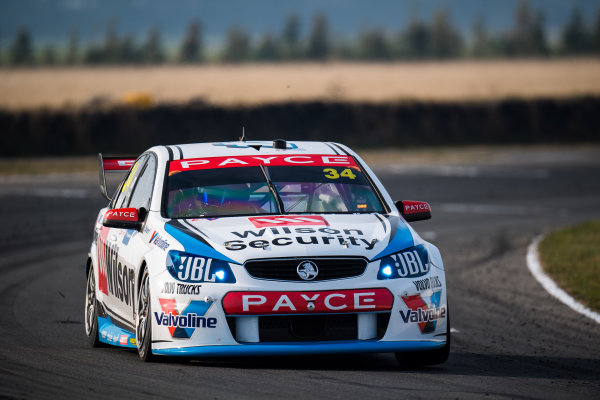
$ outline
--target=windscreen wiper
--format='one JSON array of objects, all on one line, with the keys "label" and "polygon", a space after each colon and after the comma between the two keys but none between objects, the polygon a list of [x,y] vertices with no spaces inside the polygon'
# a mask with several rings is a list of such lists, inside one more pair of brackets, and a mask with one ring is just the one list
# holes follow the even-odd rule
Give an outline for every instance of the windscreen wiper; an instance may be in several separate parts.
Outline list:
[{"label": "windscreen wiper", "polygon": [[267,182],[269,188],[276,201],[279,213],[282,214],[284,213],[284,207],[283,202],[275,186],[271,180],[270,179],[266,169],[261,163],[260,165],[259,165],[264,176]]}]

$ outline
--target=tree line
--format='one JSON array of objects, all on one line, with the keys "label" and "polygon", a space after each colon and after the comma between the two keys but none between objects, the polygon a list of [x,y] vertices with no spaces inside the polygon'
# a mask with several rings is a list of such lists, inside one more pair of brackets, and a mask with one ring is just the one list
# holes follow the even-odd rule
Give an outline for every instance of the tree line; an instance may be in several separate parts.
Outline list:
[{"label": "tree line", "polygon": [[516,8],[512,27],[505,32],[491,32],[482,18],[476,20],[469,35],[462,35],[453,22],[447,10],[443,8],[438,9],[429,20],[414,18],[398,32],[389,32],[376,28],[363,31],[352,39],[334,37],[325,14],[314,15],[306,35],[301,34],[302,22],[297,14],[291,14],[285,20],[279,33],[266,32],[255,39],[240,26],[230,27],[219,49],[209,51],[205,43],[201,21],[190,21],[176,49],[167,49],[158,26],[152,27],[140,42],[132,35],[120,35],[115,21],[108,24],[103,40],[83,43],[77,31],[72,31],[66,43],[36,46],[28,29],[22,28],[16,32],[12,42],[4,47],[0,41],[0,61],[3,65],[12,66],[151,64],[175,63],[188,64],[221,62],[226,63],[346,60],[369,61],[416,60],[432,60],[466,58],[545,57],[583,55],[600,55],[600,7],[592,24],[587,26],[579,9],[574,8],[566,23],[560,30],[558,39],[553,41],[549,39],[542,10],[533,10],[527,1],[523,0]]},{"label": "tree line", "polygon": [[147,148],[160,144],[220,141],[226,138],[235,138],[240,126],[249,126],[264,137],[279,137],[290,140],[318,140],[342,142],[354,148],[387,148],[413,146],[438,146],[551,143],[600,143],[598,110],[600,106],[600,97],[574,97],[559,99],[510,99],[497,101],[431,102],[392,102],[375,104],[366,102],[306,102],[301,105],[293,102],[247,106],[222,106],[206,103],[162,104],[149,108],[116,107],[108,109],[20,110],[0,110],[0,157],[51,156],[95,154],[99,152],[117,154],[139,154]]}]

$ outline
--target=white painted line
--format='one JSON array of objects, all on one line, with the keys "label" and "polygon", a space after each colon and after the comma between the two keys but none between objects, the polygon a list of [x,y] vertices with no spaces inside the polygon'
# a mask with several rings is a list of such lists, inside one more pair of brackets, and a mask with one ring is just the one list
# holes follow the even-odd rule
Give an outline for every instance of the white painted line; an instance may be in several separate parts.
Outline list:
[{"label": "white painted line", "polygon": [[92,190],[69,188],[22,188],[19,187],[15,188],[0,188],[0,196],[22,196],[31,197],[54,198],[76,198],[80,199],[93,197]]},{"label": "white painted line", "polygon": [[493,178],[514,178],[537,179],[547,179],[550,175],[548,170],[540,168],[525,168],[493,166],[453,165],[411,165],[395,164],[389,165],[382,169],[398,175],[423,175],[438,176],[455,177],[476,178],[484,177]]},{"label": "white painted line", "polygon": [[450,332],[453,333],[459,333],[460,331],[458,329],[451,327]]},{"label": "white painted line", "polygon": [[461,203],[443,203],[433,209],[435,210],[439,210],[443,212],[454,213],[484,214],[514,215],[524,215],[532,213],[529,208],[521,206],[511,206],[501,205],[483,204]]},{"label": "white painted line", "polygon": [[600,324],[600,315],[578,302],[566,292],[557,286],[555,282],[550,277],[544,273],[539,259],[538,248],[539,242],[543,239],[544,235],[538,235],[531,243],[528,248],[526,259],[528,268],[537,281],[539,282],[546,291],[576,312],[582,314]]}]

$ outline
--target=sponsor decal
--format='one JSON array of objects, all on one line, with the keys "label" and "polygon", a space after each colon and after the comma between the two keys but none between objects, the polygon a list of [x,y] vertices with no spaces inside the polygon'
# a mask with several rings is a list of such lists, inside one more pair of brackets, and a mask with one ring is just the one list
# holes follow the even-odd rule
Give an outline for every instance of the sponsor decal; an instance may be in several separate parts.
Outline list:
[{"label": "sponsor decal", "polygon": [[327,226],[329,225],[323,217],[317,216],[285,215],[287,216],[251,217],[248,219],[254,226],[258,228],[278,226],[286,226],[301,225],[305,226],[314,225],[322,225]]},{"label": "sponsor decal", "polygon": [[404,323],[417,323],[422,334],[426,334],[435,331],[437,319],[446,318],[446,306],[440,308],[441,290],[433,293],[430,297],[428,302],[426,302],[421,294],[399,296],[407,306],[409,310],[400,310],[400,314],[401,318]]},{"label": "sponsor decal", "polygon": [[137,222],[139,218],[138,213],[136,208],[123,208],[121,209],[112,209],[107,211],[104,217],[106,220],[110,220],[127,221]]},{"label": "sponsor decal", "polygon": [[402,204],[404,209],[404,213],[407,214],[413,214],[418,213],[429,212],[432,210],[427,202],[415,201],[403,201]]},{"label": "sponsor decal", "polygon": [[200,293],[201,285],[184,284],[178,283],[177,286],[176,294],[195,295],[199,295]]},{"label": "sponsor decal", "polygon": [[132,333],[113,324],[112,320],[102,317],[98,317],[98,327],[99,337],[101,341],[109,344],[127,347],[132,347],[136,346],[134,341],[132,345],[131,339],[136,337]]},{"label": "sponsor decal", "polygon": [[171,294],[199,295],[202,285],[186,284],[179,283],[173,282],[164,282],[164,285],[160,293]]},{"label": "sponsor decal", "polygon": [[187,253],[173,250],[168,252],[167,263],[167,269],[172,277],[180,281],[192,283],[208,282],[223,283],[235,283],[236,281],[232,271],[227,262],[221,260],[205,257],[201,257]]},{"label": "sponsor decal", "polygon": [[168,294],[174,294],[175,292],[175,287],[176,283],[174,282],[164,282],[163,288],[161,289],[161,293]]},{"label": "sponsor decal", "polygon": [[223,298],[223,306],[226,313],[232,315],[286,314],[303,313],[344,313],[373,312],[391,310],[393,302],[393,296],[386,288],[371,289],[325,291],[287,292],[230,292]]},{"label": "sponsor decal", "polygon": [[419,280],[413,281],[414,286],[417,290],[421,291],[438,288],[442,287],[441,281],[440,281],[438,276],[433,276],[431,277]]},{"label": "sponsor decal", "polygon": [[197,328],[216,328],[218,322],[217,318],[205,317],[205,315],[211,307],[215,300],[206,301],[196,300],[190,301],[180,314],[177,309],[175,299],[166,299],[158,298],[163,312],[153,312],[157,325],[167,327],[170,333],[173,338],[189,339]]},{"label": "sponsor decal", "polygon": [[128,229],[123,237],[122,244],[124,245],[128,245],[130,240],[130,239],[138,232],[132,229]]},{"label": "sponsor decal", "polygon": [[103,167],[105,171],[125,171],[129,170],[136,160],[134,159],[123,159],[107,158],[103,158]]},{"label": "sponsor decal", "polygon": [[351,156],[343,155],[320,155],[275,155],[253,156],[219,157],[209,157],[171,161],[169,164],[169,174],[172,174],[184,171],[221,168],[258,166],[262,165],[269,166],[295,166],[299,165],[318,166],[342,166],[359,168]]},{"label": "sponsor decal", "polygon": [[98,244],[99,276],[98,288],[103,293],[114,297],[129,306],[133,306],[134,280],[134,269],[122,263],[118,256],[119,248],[116,244],[107,245],[108,228],[102,227],[100,235],[101,239]]},{"label": "sponsor decal", "polygon": [[126,335],[121,335],[120,338],[119,343],[122,345],[127,345],[128,341],[128,338],[130,338]]},{"label": "sponsor decal", "polygon": [[106,254],[106,243],[110,228],[102,226],[100,229],[99,241],[97,243],[97,249],[98,271],[98,288],[103,294],[108,295],[108,286],[106,272],[106,264],[105,260]]},{"label": "sponsor decal", "polygon": [[171,245],[164,239],[159,235],[157,231],[154,231],[150,238],[149,243],[150,243],[155,245],[164,251]]},{"label": "sponsor decal", "polygon": [[424,245],[419,245],[402,252],[387,256],[381,259],[380,270],[378,274],[378,279],[413,278],[420,277],[426,275],[430,269],[429,257]]},{"label": "sponsor decal", "polygon": [[127,191],[129,187],[133,182],[134,177],[136,174],[137,169],[140,167],[141,163],[138,162],[133,165],[128,175],[121,188],[121,193],[123,193]]},{"label": "sponsor decal", "polygon": [[[343,246],[347,248],[350,246],[358,246],[363,247],[367,250],[373,249],[378,239],[369,240],[360,236],[364,236],[363,232],[358,229],[335,229],[330,227],[314,228],[291,228],[284,226],[282,227],[276,227],[264,228],[257,230],[235,231],[230,233],[243,240],[231,240],[224,243],[224,246],[229,250],[234,251],[246,249],[247,247],[256,248],[263,248],[271,245],[276,246],[286,246],[296,243],[303,245],[330,245]],[[280,236],[270,240],[258,239],[263,237],[268,228],[272,235]]]}]

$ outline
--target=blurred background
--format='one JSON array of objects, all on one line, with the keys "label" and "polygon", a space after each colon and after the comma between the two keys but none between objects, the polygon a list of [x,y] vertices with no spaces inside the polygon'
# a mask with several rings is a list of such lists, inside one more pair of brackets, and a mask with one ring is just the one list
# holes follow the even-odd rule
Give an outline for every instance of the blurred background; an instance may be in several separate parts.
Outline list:
[{"label": "blurred background", "polygon": [[85,156],[100,152],[137,154],[156,144],[238,139],[244,125],[249,139],[335,140],[359,148],[401,148],[471,145],[598,143],[600,100],[600,0],[509,0],[505,1],[445,0],[307,0],[300,2],[269,0],[174,1],[142,0],[2,0],[0,10],[0,157],[61,156]]}]

